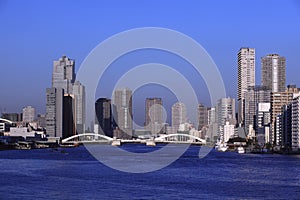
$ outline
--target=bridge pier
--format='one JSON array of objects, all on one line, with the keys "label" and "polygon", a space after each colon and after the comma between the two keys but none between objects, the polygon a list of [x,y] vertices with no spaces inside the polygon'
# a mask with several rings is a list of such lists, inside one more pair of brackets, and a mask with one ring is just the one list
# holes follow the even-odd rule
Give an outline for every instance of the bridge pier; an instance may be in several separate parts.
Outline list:
[{"label": "bridge pier", "polygon": [[113,140],[111,144],[113,146],[121,146],[121,140]]},{"label": "bridge pier", "polygon": [[156,146],[156,145],[155,141],[151,140],[147,140],[146,143],[147,146]]}]

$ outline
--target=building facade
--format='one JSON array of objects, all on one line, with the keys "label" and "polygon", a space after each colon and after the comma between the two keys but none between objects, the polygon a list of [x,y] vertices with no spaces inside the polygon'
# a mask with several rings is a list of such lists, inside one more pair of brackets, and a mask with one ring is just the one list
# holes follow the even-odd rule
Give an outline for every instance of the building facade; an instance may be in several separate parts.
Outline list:
[{"label": "building facade", "polygon": [[270,142],[270,131],[271,115],[270,111],[271,105],[270,103],[258,103],[258,105],[256,111],[256,128],[255,126],[256,134],[256,139],[258,144],[262,146],[265,144]]},{"label": "building facade", "polygon": [[106,98],[99,98],[95,103],[95,127],[94,129],[95,133],[102,134],[111,137],[113,137],[112,111],[111,104],[111,100]]},{"label": "building facade", "polygon": [[198,130],[200,130],[204,127],[208,126],[209,122],[208,111],[209,113],[210,108],[203,105],[204,104],[199,104],[198,107]]},{"label": "building facade", "polygon": [[22,112],[23,114],[23,122],[33,122],[35,119],[35,108],[34,108],[31,106],[28,106],[24,107],[22,111],[24,112]]},{"label": "building facade", "polygon": [[119,138],[130,139],[132,138],[133,125],[132,106],[132,91],[128,88],[125,88],[121,89],[117,89],[114,91],[113,114],[114,120],[118,129],[118,136]]},{"label": "building facade", "polygon": [[86,97],[85,92],[85,86],[82,85],[79,81],[75,81],[72,87],[73,87],[73,90],[72,95],[74,96],[75,104],[75,114],[74,118],[76,126],[76,133],[78,134],[82,134],[85,130],[85,126],[86,112],[85,114],[86,109],[85,108],[86,104],[85,97]]},{"label": "building facade", "polygon": [[145,105],[145,127],[146,129],[151,131],[152,135],[157,136],[155,135],[159,134],[162,128],[163,122],[163,103],[161,98],[157,98],[155,97],[153,98],[146,98]]},{"label": "building facade", "polygon": [[[282,113],[282,107],[290,104],[295,96],[295,95],[299,94],[300,89],[298,88],[294,85],[289,85],[285,91],[286,92],[272,92],[271,95],[271,122],[270,139],[270,143],[277,145],[279,144],[279,141],[275,139],[280,135],[280,130],[277,128],[276,130],[276,126],[277,116]],[[279,123],[278,121],[277,125]]]},{"label": "building facade", "polygon": [[[63,133],[64,131],[60,128],[53,128],[57,125],[57,127],[63,127],[63,118],[61,117],[62,113],[63,105],[56,105],[55,110],[56,114],[53,114],[52,112],[54,104],[50,98],[55,98],[55,101],[59,103],[64,101],[64,95],[69,95],[73,98],[72,102],[72,106],[74,106],[74,111],[72,111],[73,116],[72,119],[74,120],[75,134],[80,134],[84,132],[85,128],[85,87],[79,82],[74,80],[76,79],[75,70],[75,61],[63,55],[60,59],[53,62],[52,83],[52,88],[47,89],[47,109],[46,117],[47,125],[46,127],[47,133],[54,137],[62,137],[70,133]],[[61,90],[64,93],[61,96]],[[61,120],[60,122],[57,120]]]},{"label": "building facade", "polygon": [[66,138],[70,137],[76,134],[76,126],[74,117],[76,116],[75,111],[76,113],[75,104],[75,100],[74,96],[69,94],[65,94],[63,98],[63,128],[62,137],[63,139]]},{"label": "building facade", "polygon": [[229,97],[227,98],[223,98],[219,100],[218,99],[218,103],[216,106],[216,118],[218,126],[218,134],[220,137],[223,133],[223,128],[227,121],[229,124],[234,125],[236,124],[235,111],[235,99]]},{"label": "building facade", "polygon": [[65,56],[62,56],[60,59],[53,62],[52,84],[52,87],[57,88],[62,88],[66,94],[72,94],[72,85],[75,81],[75,61]]},{"label": "building facade", "polygon": [[253,128],[256,132],[255,126],[256,128],[256,113],[258,106],[259,103],[270,103],[270,98],[271,90],[264,86],[250,86],[245,94],[245,98],[244,103],[245,101],[244,124],[243,122],[246,132],[247,135],[254,130],[250,130]]},{"label": "building facade", "polygon": [[221,138],[221,141],[224,142],[228,142],[229,139],[234,137],[235,131],[235,125],[231,124],[227,121],[226,121],[225,125],[223,127],[223,134]]},{"label": "building facade", "polygon": [[255,86],[255,49],[253,48],[241,48],[238,53],[238,92],[237,96],[238,104],[238,123],[243,123],[244,119],[244,106],[245,94],[247,91],[249,86]]},{"label": "building facade", "polygon": [[297,97],[293,99],[292,104],[292,113],[291,130],[291,143],[292,151],[299,151],[300,149],[300,112],[300,97]]},{"label": "building facade", "polygon": [[46,127],[47,135],[51,137],[62,137],[63,127],[63,99],[64,93],[62,88],[47,88],[46,91]]},{"label": "building facade", "polygon": [[176,130],[176,132],[179,128],[180,124],[186,123],[187,121],[187,117],[186,108],[185,104],[178,102],[176,103],[172,106],[172,128],[173,126]]},{"label": "building facade", "polygon": [[269,88],[273,92],[285,92],[286,88],[286,61],[285,57],[283,57],[277,54],[270,54],[260,59],[262,68],[261,75],[262,86],[265,86]]}]

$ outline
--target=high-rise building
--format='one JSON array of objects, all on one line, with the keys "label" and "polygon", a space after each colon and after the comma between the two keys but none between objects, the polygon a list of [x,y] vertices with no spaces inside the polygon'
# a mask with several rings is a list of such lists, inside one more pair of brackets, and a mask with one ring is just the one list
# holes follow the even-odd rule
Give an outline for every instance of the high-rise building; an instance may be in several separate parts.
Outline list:
[{"label": "high-rise building", "polygon": [[158,134],[161,130],[162,128],[163,118],[162,99],[160,98],[146,98],[145,105],[145,126],[146,126],[148,130],[150,130],[153,135],[154,135]]},{"label": "high-rise building", "polygon": [[298,151],[300,147],[300,136],[299,132],[300,124],[300,119],[299,115],[300,107],[300,93],[294,93],[293,95],[293,99],[290,104],[286,105],[283,106],[282,109],[281,113],[277,115],[275,123],[275,144],[284,150],[289,152],[290,150],[294,151]]},{"label": "high-rise building", "polygon": [[217,115],[215,107],[213,107],[208,110],[208,127],[207,134],[206,134],[208,138],[208,141],[212,143],[213,143],[217,142],[219,129],[218,127],[216,115]]},{"label": "high-rise building", "polygon": [[76,129],[74,117],[76,116],[75,111],[75,100],[73,95],[65,94],[63,98],[63,129],[62,138],[67,138],[72,136],[76,134]]},{"label": "high-rise building", "polygon": [[234,125],[236,123],[235,114],[235,99],[229,97],[227,98],[223,98],[218,100],[218,103],[216,107],[216,112],[217,116],[216,117],[219,128],[221,126],[224,126],[226,121],[227,121]]},{"label": "high-rise building", "polygon": [[95,127],[94,129],[95,133],[102,134],[111,137],[113,137],[113,133],[112,116],[111,100],[106,98],[100,98],[96,101],[95,106],[95,112],[96,116],[95,121]]},{"label": "high-rise building", "polygon": [[270,96],[271,90],[264,86],[250,86],[245,94],[245,101],[244,99],[245,104],[244,120],[244,125],[246,132],[247,136],[250,132],[252,132],[251,128],[255,128],[256,126],[255,121],[256,123],[256,114],[257,108],[259,103],[270,103]]},{"label": "high-rise building", "polygon": [[292,104],[288,104],[290,105],[285,105],[282,107],[281,120],[279,121],[281,126],[282,127],[280,131],[281,131],[280,135],[282,135],[282,139],[280,145],[280,146],[286,148],[284,149],[288,150],[292,148],[292,111]]},{"label": "high-rise building", "polygon": [[238,104],[238,123],[243,123],[244,119],[244,111],[245,113],[244,106],[245,94],[247,91],[249,86],[254,86],[255,84],[255,49],[253,48],[241,48],[238,53],[238,92],[237,96]]},{"label": "high-rise building", "polygon": [[24,107],[22,111],[23,111],[23,122],[33,122],[35,119],[35,108],[34,108],[30,106],[25,106],[27,107]]},{"label": "high-rise building", "polygon": [[223,129],[226,122],[229,122],[229,124],[234,125],[236,124],[235,113],[235,100],[231,98],[227,97],[229,98],[223,98],[218,100],[218,102],[216,106],[216,117],[218,129],[218,135],[220,138],[223,134]]},{"label": "high-rise building", "polygon": [[262,86],[265,86],[269,88],[273,92],[285,92],[286,88],[286,61],[285,57],[281,57],[280,55],[276,54],[270,54],[266,56],[262,58],[261,57],[262,71],[261,76]]},{"label": "high-rise building", "polygon": [[262,146],[266,143],[270,142],[269,138],[270,136],[270,124],[271,120],[270,111],[270,103],[258,103],[256,110],[256,128],[255,126],[256,133],[256,137],[258,144]]},{"label": "high-rise building", "polygon": [[75,61],[65,56],[63,56],[58,60],[53,62],[52,84],[52,87],[57,88],[63,88],[65,93],[67,94],[71,94],[72,92],[72,85],[75,81]]},{"label": "high-rise building", "polygon": [[180,124],[186,123],[187,121],[186,111],[186,107],[185,104],[184,104],[180,102],[176,102],[178,103],[173,104],[172,109],[172,127],[174,127],[176,131],[179,129]]},{"label": "high-rise building", "polygon": [[291,131],[291,139],[292,151],[299,151],[300,147],[300,132],[299,134],[300,126],[300,97],[296,97],[298,98],[294,98],[292,102],[292,114]]},{"label": "high-rise building", "polygon": [[[63,94],[72,96],[73,100],[72,99],[72,104],[75,110],[71,113],[75,116],[71,117],[74,121],[75,133],[79,134],[83,133],[85,129],[85,87],[79,82],[75,80],[75,61],[63,55],[59,60],[53,62],[52,85],[52,89],[57,88],[55,89],[63,91]],[[46,117],[48,122],[52,121],[56,121],[56,124],[62,124],[62,122],[57,122],[64,119],[60,117],[54,119],[55,114],[48,114],[47,112]],[[62,111],[63,107],[62,105],[56,108],[57,115],[60,116]],[[63,102],[63,96],[60,95],[55,97],[57,102]],[[53,123],[46,126],[49,128],[51,134],[58,135],[53,133],[54,127],[50,128],[53,124]],[[46,102],[50,105],[51,108],[51,103]],[[55,136],[60,138],[62,136]],[[48,96],[48,89],[47,91],[47,96]],[[54,90],[52,92],[49,91],[52,94]],[[57,98],[61,98],[60,100]]]},{"label": "high-rise building", "polygon": [[78,134],[82,134],[85,130],[85,104],[85,88],[79,81],[75,81],[75,82],[73,85],[73,93],[75,100],[75,111],[76,115],[74,116],[76,127],[76,133]]},{"label": "high-rise building", "polygon": [[298,87],[297,89],[295,85],[289,85],[285,92],[272,92],[271,95],[271,127],[270,142],[273,144],[277,144],[279,143],[279,139],[278,138],[280,134],[279,130],[275,128],[277,127],[275,125],[277,117],[277,116],[282,113],[282,107],[285,105],[289,105],[292,101],[295,95],[295,94],[299,94],[300,89]]},{"label": "high-rise building", "polygon": [[133,120],[132,117],[132,91],[128,88],[124,88],[122,89],[116,89],[114,92],[114,100],[113,104],[114,104],[113,110],[114,116],[114,121],[120,132],[119,136],[118,137],[126,139],[131,139],[132,137]]},{"label": "high-rise building", "polygon": [[46,128],[47,134],[51,137],[62,137],[63,127],[63,93],[64,93],[62,88],[47,88],[46,93]]},{"label": "high-rise building", "polygon": [[199,104],[198,107],[198,130],[201,130],[204,126],[208,126],[209,122],[209,119],[208,112],[210,109],[210,108],[203,105],[204,104]]}]

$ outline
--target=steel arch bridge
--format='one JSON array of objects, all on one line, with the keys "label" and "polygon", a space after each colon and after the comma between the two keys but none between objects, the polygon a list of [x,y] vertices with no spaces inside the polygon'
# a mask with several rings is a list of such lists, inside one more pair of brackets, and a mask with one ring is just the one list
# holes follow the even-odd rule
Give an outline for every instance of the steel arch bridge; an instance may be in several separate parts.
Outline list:
[{"label": "steel arch bridge", "polygon": [[[178,138],[180,139],[176,141],[185,141],[183,140],[188,138],[191,139],[198,141],[200,141],[202,144],[206,144],[206,141],[205,140],[195,136],[181,133],[176,133],[174,134],[163,135],[154,139],[156,140],[155,141],[159,142],[160,141],[166,141],[166,139]],[[169,141],[168,139],[167,141]]]},{"label": "steel arch bridge", "polygon": [[[82,134],[74,135],[70,137],[66,138],[62,140],[62,143],[71,142],[73,141],[73,139],[79,138],[73,142],[86,142],[103,141],[111,141],[114,139],[110,137],[107,137],[109,136],[93,133],[84,133]],[[100,137],[103,140],[99,140]]]},{"label": "steel arch bridge", "polygon": [[0,121],[4,121],[10,124],[14,123],[13,122],[7,119],[1,118],[0,117]]}]

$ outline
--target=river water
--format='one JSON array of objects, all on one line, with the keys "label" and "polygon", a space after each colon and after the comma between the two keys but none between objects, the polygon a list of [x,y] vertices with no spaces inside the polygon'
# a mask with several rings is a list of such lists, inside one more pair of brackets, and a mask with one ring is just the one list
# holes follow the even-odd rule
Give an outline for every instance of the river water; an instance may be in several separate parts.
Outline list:
[{"label": "river water", "polygon": [[[300,199],[300,156],[293,156],[264,154],[240,154],[232,152],[221,153],[213,150],[205,157],[200,159],[198,154],[200,146],[192,146],[177,160],[165,168],[152,172],[135,174],[118,171],[105,166],[91,155],[83,145],[77,148],[51,149],[20,150],[0,151],[0,199]],[[144,145],[128,144],[121,147],[127,150],[135,152],[144,152],[156,150],[161,147],[148,147]]]}]

